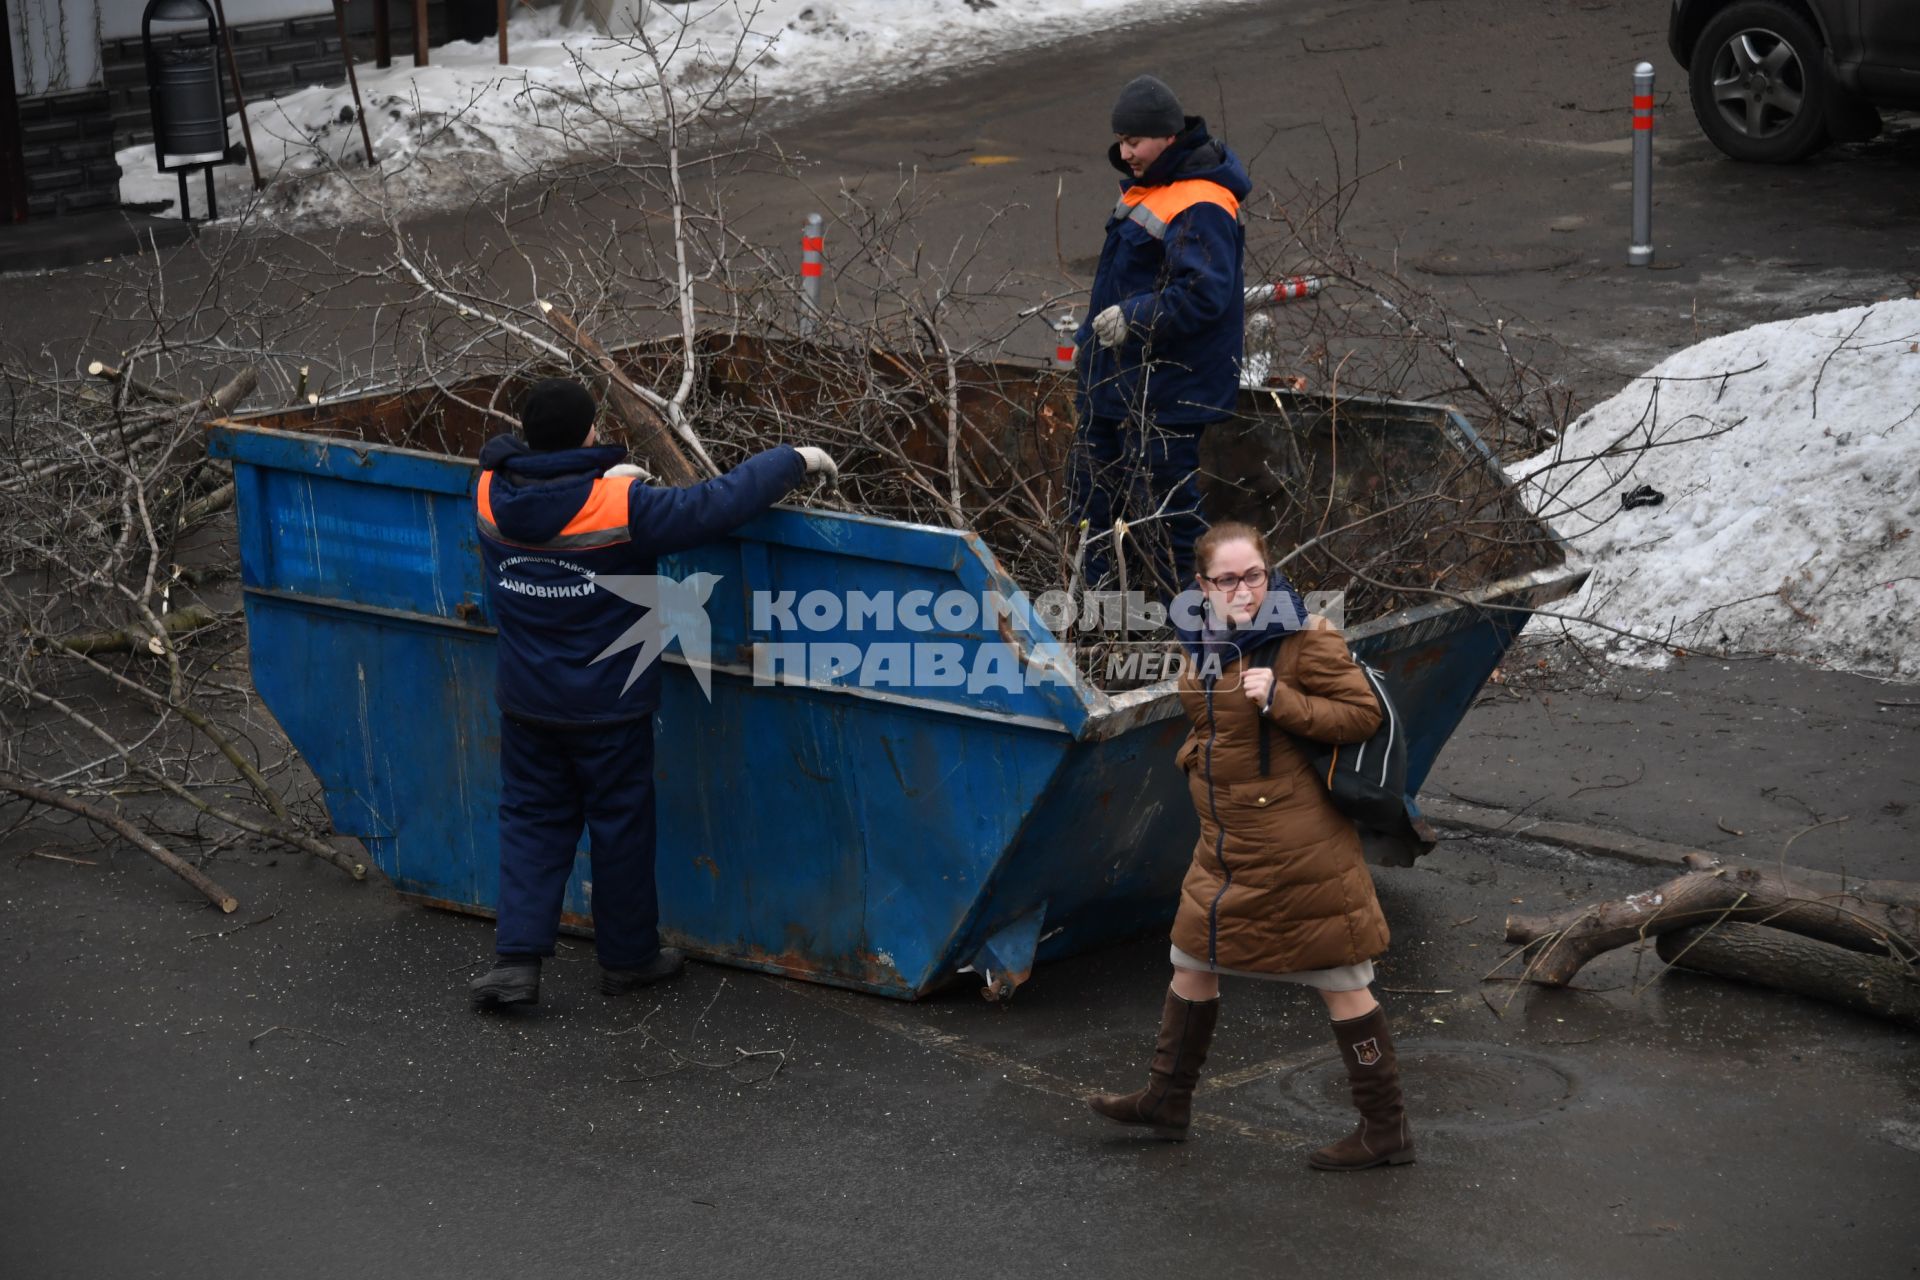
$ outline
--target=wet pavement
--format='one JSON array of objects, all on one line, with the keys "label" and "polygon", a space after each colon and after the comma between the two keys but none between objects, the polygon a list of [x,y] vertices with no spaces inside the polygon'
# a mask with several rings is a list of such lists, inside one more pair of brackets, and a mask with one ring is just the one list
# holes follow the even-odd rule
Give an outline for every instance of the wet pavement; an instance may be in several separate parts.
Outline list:
[{"label": "wet pavement", "polygon": [[45,833],[14,836],[0,865],[0,943],[8,968],[0,1051],[1,1272],[25,1277],[686,1275],[1267,1276],[1296,1268],[1438,1276],[1896,1276],[1920,1273],[1913,1200],[1920,1170],[1920,1038],[1810,1002],[1660,969],[1652,953],[1603,956],[1566,992],[1481,980],[1501,965],[1503,916],[1641,888],[1661,874],[1507,840],[1451,840],[1416,868],[1377,873],[1395,939],[1378,984],[1396,1024],[1420,1146],[1416,1165],[1349,1176],[1309,1172],[1303,1154],[1347,1127],[1333,1049],[1310,993],[1232,981],[1190,1143],[1160,1144],[1107,1128],[1080,1105],[1082,1092],[1140,1078],[1165,978],[1164,941],[1151,940],[1044,967],[1006,1009],[962,987],[915,1006],[698,964],[668,988],[623,1002],[599,996],[589,949],[572,942],[549,968],[541,1007],[508,1017],[471,1014],[462,990],[491,948],[486,923],[400,904],[380,882],[356,886],[314,863],[228,851],[214,865],[244,905],[228,918],[196,905],[164,874],[124,849],[89,867],[18,855],[47,845]]},{"label": "wet pavement", "polygon": [[[1720,661],[1695,657],[1665,670],[1608,669],[1567,674],[1568,655],[1525,645],[1510,654],[1508,668],[1523,668],[1512,685],[1488,685],[1462,727],[1448,742],[1422,792],[1423,801],[1449,797],[1536,818],[1575,823],[1762,861],[1780,861],[1868,878],[1920,880],[1920,695],[1914,687],[1782,660]],[[1548,653],[1556,672],[1525,676],[1524,667]]]}]

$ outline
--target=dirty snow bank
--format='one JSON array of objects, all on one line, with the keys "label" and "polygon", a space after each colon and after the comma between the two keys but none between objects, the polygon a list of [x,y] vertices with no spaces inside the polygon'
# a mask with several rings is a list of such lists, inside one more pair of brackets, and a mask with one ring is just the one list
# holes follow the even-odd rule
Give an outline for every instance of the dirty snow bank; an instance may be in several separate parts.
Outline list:
[{"label": "dirty snow bank", "polygon": [[[642,128],[660,113],[657,77],[633,41],[606,38],[583,17],[571,28],[551,9],[516,11],[509,23],[510,66],[500,67],[494,41],[457,43],[433,49],[431,66],[416,70],[398,48],[393,66],[382,72],[366,61],[355,66],[380,168],[367,170],[348,87],[314,87],[277,99],[249,103],[248,115],[267,188],[254,200],[246,164],[215,170],[222,217],[239,216],[252,198],[253,216],[289,226],[371,219],[385,206],[415,208],[458,205],[499,178],[531,171],[604,138],[609,117]],[[689,6],[650,4],[642,31],[662,52],[669,83],[688,95],[715,84],[734,61],[751,65],[738,95],[775,103],[805,102],[929,78],[941,71],[1076,36],[1248,0],[765,0],[756,4],[698,0]],[[177,200],[177,178],[156,173],[149,144],[120,151],[122,200],[143,203]],[[194,174],[189,185],[195,216],[204,216],[203,178]],[[242,139],[237,116],[229,122],[232,140]],[[1118,78],[1110,65],[1097,74]]]},{"label": "dirty snow bank", "polygon": [[[1556,449],[1508,468],[1540,510],[1595,569],[1584,592],[1551,608],[1690,649],[1779,652],[1846,670],[1920,678],[1920,406],[1920,300],[1898,300],[1753,327],[1681,350],[1574,423]],[[1573,635],[1629,663],[1660,664],[1666,651],[1622,639],[1600,627],[1571,624]],[[1665,496],[1661,503],[1623,509],[1622,496],[1645,485]]]}]

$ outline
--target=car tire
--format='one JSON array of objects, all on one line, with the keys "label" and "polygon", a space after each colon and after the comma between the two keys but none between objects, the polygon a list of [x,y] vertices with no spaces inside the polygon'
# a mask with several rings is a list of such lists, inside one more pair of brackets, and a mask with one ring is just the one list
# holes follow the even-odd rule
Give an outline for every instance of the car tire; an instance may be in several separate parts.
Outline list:
[{"label": "car tire", "polygon": [[1736,160],[1766,163],[1791,163],[1811,155],[1829,142],[1826,115],[1833,92],[1824,47],[1816,28],[1799,11],[1777,0],[1741,0],[1717,13],[1704,27],[1694,45],[1689,66],[1690,96],[1697,120],[1711,143]]}]

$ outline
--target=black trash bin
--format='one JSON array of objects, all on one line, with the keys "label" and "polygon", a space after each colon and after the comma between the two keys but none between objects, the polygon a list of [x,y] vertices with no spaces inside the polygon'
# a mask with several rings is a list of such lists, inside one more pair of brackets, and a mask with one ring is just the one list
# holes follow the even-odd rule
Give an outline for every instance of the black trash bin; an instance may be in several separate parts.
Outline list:
[{"label": "black trash bin", "polygon": [[227,108],[220,61],[223,34],[209,0],[149,0],[143,14],[142,31],[157,170],[178,175],[181,220],[190,220],[186,174],[198,168],[206,173],[207,219],[218,216],[211,167],[237,159],[227,131]]}]

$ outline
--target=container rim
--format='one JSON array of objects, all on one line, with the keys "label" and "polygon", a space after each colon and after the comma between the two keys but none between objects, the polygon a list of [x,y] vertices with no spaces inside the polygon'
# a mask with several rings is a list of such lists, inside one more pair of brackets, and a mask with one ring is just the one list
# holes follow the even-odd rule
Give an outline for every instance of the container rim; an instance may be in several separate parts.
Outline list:
[{"label": "container rim", "polygon": [[[1429,603],[1389,613],[1344,633],[1350,644],[1395,631],[1423,629],[1450,615],[1498,612],[1532,614],[1540,605],[1572,594],[1591,576],[1591,566],[1570,563],[1546,567],[1508,577],[1463,594],[1444,594]],[[1111,695],[1088,686],[1096,696],[1081,736],[1097,740],[1113,737],[1139,726],[1179,714],[1178,679],[1172,679]]]}]

